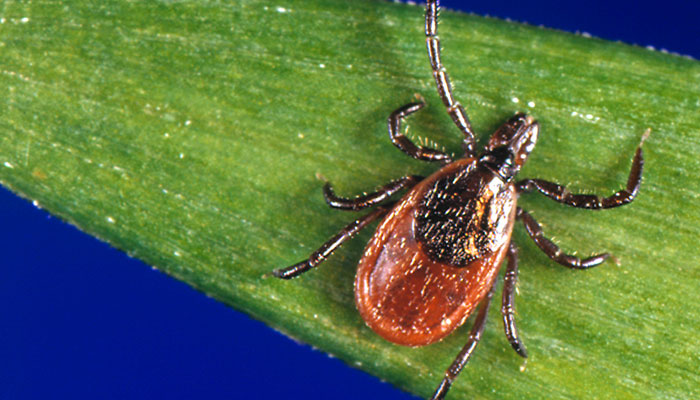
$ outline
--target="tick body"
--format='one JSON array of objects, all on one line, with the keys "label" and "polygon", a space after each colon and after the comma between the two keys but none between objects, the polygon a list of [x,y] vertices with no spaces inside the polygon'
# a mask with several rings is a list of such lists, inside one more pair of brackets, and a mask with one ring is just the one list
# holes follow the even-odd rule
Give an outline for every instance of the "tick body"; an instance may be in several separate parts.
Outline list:
[{"label": "tick body", "polygon": [[[480,154],[475,153],[476,141],[464,108],[454,99],[449,79],[440,59],[440,44],[437,34],[437,1],[427,1],[425,26],[428,54],[438,92],[450,116],[463,135],[464,156],[454,162],[449,154],[434,149],[415,145],[402,133],[401,124],[406,117],[422,108],[424,103],[410,103],[394,111],[388,118],[389,135],[393,144],[409,156],[424,161],[441,163],[442,167],[429,177],[407,176],[388,183],[375,192],[351,199],[336,196],[329,183],[324,186],[324,196],[331,207],[353,211],[375,207],[372,211],[352,222],[305,260],[289,267],[273,271],[274,276],[284,279],[293,278],[317,266],[344,242],[375,220],[382,219],[366,248],[358,266],[355,282],[356,306],[367,325],[386,340],[405,346],[423,346],[439,341],[459,327],[479,307],[466,344],[446,371],[431,399],[443,399],[454,380],[466,364],[481,337],[501,265],[507,258],[501,309],[505,335],[516,353],[527,358],[527,353],[518,333],[514,317],[514,296],[518,273],[518,249],[510,239],[516,221],[521,221],[536,245],[555,262],[573,269],[587,269],[598,265],[611,256],[605,252],[583,259],[565,253],[544,235],[538,223],[524,210],[517,206],[517,199],[523,193],[536,191],[558,202],[577,208],[598,209],[617,207],[634,201],[641,184],[643,164],[642,145],[649,132],[644,134],[635,154],[626,187],[608,197],[573,194],[561,185],[538,179],[514,179],[534,148],[539,134],[539,125],[532,117],[518,113],[496,130]],[[391,201],[393,195],[402,190],[407,192],[397,201]]]},{"label": "tick body", "polygon": [[373,330],[389,341],[407,346],[420,346],[438,341],[460,326],[490,289],[505,255],[515,219],[515,208],[516,193],[512,185],[506,184],[491,171],[481,166],[476,159],[470,158],[451,163],[417,185],[399,201],[384,219],[367,246],[358,267],[355,284],[356,305],[362,317]]}]

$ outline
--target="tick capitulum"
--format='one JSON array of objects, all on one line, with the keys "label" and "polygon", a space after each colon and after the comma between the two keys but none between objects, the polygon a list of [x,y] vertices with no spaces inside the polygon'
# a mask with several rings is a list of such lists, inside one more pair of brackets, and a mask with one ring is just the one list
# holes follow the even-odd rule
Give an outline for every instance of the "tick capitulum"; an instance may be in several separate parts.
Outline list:
[{"label": "tick capitulum", "polygon": [[[515,221],[520,220],[537,246],[555,262],[573,269],[586,269],[599,265],[612,255],[604,253],[583,259],[562,252],[558,246],[544,236],[540,226],[528,213],[517,205],[518,195],[535,190],[558,202],[577,208],[598,209],[617,207],[632,202],[640,188],[643,166],[642,145],[649,132],[644,135],[635,153],[626,188],[608,197],[573,194],[561,185],[538,179],[513,180],[536,144],[540,125],[530,116],[518,113],[495,131],[480,156],[475,153],[475,137],[464,109],[453,97],[448,76],[440,60],[440,43],[437,34],[438,0],[427,1],[425,27],[428,54],[438,92],[450,116],[463,135],[464,156],[455,162],[447,153],[414,144],[401,132],[401,121],[422,108],[424,103],[409,103],[390,114],[388,121],[390,139],[401,151],[418,160],[441,163],[443,167],[429,177],[408,176],[392,181],[373,193],[349,199],[336,196],[328,183],[324,188],[324,196],[331,207],[353,211],[375,206],[374,210],[352,222],[302,262],[273,272],[278,278],[291,279],[317,266],[342,244],[373,221],[383,218],[366,248],[358,266],[355,283],[356,305],[363,319],[372,330],[391,342],[408,346],[423,346],[440,340],[462,325],[477,306],[481,304],[466,344],[446,371],[432,398],[442,399],[470,357],[482,334],[500,266],[507,257],[501,309],[507,339],[519,356],[528,357],[519,337],[514,318],[514,295],[518,272],[518,249],[510,240]],[[408,190],[399,201],[388,200],[400,190]]]}]

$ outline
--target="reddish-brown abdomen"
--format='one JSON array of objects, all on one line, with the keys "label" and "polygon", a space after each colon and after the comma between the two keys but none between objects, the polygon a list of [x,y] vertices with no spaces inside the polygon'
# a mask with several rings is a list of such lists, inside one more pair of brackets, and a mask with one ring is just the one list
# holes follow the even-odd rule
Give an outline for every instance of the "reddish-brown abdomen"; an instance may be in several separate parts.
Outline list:
[{"label": "reddish-brown abdomen", "polygon": [[505,255],[515,217],[515,191],[510,184],[497,185],[499,192],[490,206],[501,209],[491,209],[495,219],[499,213],[506,223],[494,223],[494,230],[500,226],[497,239],[492,241],[487,253],[463,266],[457,267],[437,261],[424,250],[426,245],[416,236],[416,216],[426,194],[438,180],[472,168],[477,162],[473,159],[465,159],[448,165],[422,182],[405,195],[381,223],[366,248],[358,267],[355,285],[356,304],[361,315],[369,327],[387,340],[401,345],[420,346],[438,341],[460,326],[490,289]]}]

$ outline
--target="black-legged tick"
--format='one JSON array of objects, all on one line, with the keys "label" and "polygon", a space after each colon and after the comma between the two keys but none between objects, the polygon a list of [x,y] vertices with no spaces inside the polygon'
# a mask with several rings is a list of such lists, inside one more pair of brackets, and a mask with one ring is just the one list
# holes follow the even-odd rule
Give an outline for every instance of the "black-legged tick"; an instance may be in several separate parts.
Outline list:
[{"label": "black-legged tick", "polygon": [[[562,253],[558,246],[544,236],[539,224],[524,210],[516,205],[519,194],[536,190],[555,201],[579,208],[598,209],[617,207],[632,202],[641,185],[643,164],[642,145],[649,132],[644,134],[636,151],[626,188],[608,197],[574,194],[558,184],[538,179],[527,179],[514,182],[514,178],[535,146],[540,126],[531,116],[518,113],[495,131],[480,156],[475,153],[475,137],[464,109],[453,97],[448,76],[440,60],[440,43],[437,34],[438,0],[429,0],[426,7],[425,28],[428,54],[438,92],[451,118],[464,135],[464,156],[455,162],[447,153],[413,144],[401,131],[401,120],[425,106],[422,102],[408,104],[394,111],[387,120],[391,142],[405,153],[418,160],[438,162],[444,166],[429,177],[407,176],[391,182],[373,193],[350,199],[337,197],[328,183],[324,188],[325,199],[331,207],[347,210],[358,210],[377,205],[375,210],[351,223],[302,262],[273,272],[278,278],[291,279],[317,266],[343,243],[373,221],[383,218],[360,260],[355,281],[355,294],[357,309],[368,326],[387,340],[401,345],[420,346],[439,341],[465,322],[477,305],[481,306],[466,344],[446,371],[432,398],[442,399],[468,360],[481,336],[500,267],[504,259],[508,258],[505,275],[501,309],[507,339],[521,357],[528,355],[518,335],[514,318],[514,294],[518,271],[518,248],[510,241],[515,220],[522,221],[529,235],[540,249],[555,262],[574,269],[586,269],[599,265],[612,255],[605,253],[583,259]],[[386,201],[402,188],[410,190],[397,202]]]}]

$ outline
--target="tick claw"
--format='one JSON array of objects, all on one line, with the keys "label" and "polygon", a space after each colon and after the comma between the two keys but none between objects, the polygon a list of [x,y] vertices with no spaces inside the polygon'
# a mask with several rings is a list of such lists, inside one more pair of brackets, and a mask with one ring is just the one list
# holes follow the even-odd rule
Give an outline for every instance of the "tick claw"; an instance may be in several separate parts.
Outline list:
[{"label": "tick claw", "polygon": [[289,271],[286,270],[288,269],[277,269],[272,271],[271,275],[277,278],[283,279],[287,280],[292,278],[294,276],[289,276],[291,275]]}]

